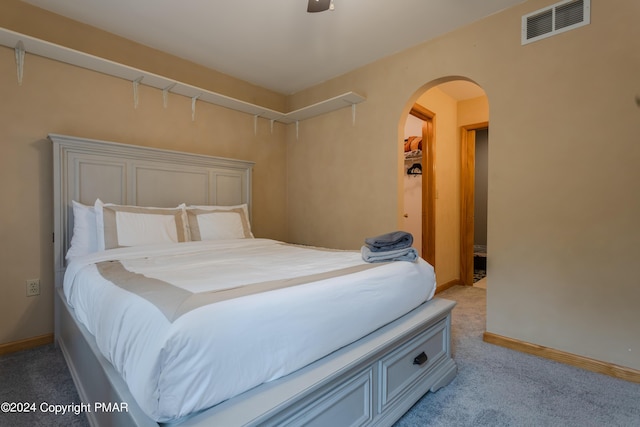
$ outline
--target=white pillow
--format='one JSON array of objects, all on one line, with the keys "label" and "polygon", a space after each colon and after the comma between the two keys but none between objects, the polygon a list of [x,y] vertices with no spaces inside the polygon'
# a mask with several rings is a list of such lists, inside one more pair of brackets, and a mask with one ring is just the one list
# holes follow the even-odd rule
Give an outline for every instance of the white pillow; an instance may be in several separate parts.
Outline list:
[{"label": "white pillow", "polygon": [[241,204],[239,205],[190,205],[186,208],[189,209],[212,210],[216,211],[225,210],[242,209],[248,222],[249,215],[248,208],[248,204]]},{"label": "white pillow", "polygon": [[72,200],[74,225],[70,247],[66,254],[66,259],[69,260],[74,257],[86,255],[98,251],[96,219],[95,210],[93,206],[87,206]]},{"label": "white pillow", "polygon": [[235,206],[191,206],[186,209],[191,241],[208,240],[233,239],[253,238],[250,227],[246,205],[239,205]]},{"label": "white pillow", "polygon": [[102,250],[120,247],[184,242],[189,240],[184,205],[173,208],[140,207],[134,206],[118,205],[109,203],[105,204],[98,199],[95,205],[98,248]]},{"label": "white pillow", "polygon": [[94,210],[96,222],[97,247],[101,251],[105,249],[104,233],[103,212],[103,208],[104,204],[101,199],[97,198],[94,204]]}]

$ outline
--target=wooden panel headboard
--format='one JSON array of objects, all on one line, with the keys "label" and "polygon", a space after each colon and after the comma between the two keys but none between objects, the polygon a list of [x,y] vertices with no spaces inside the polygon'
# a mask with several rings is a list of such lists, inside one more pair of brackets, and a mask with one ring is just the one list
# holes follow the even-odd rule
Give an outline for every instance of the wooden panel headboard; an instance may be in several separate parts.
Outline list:
[{"label": "wooden panel headboard", "polygon": [[234,205],[246,203],[251,216],[251,178],[253,162],[186,153],[54,134],[50,134],[49,139],[53,142],[54,196],[54,262],[56,287],[61,286],[65,267],[65,254],[69,248],[73,229],[72,200],[92,206],[98,197],[104,202],[142,206],[174,207],[181,203],[197,205]]}]

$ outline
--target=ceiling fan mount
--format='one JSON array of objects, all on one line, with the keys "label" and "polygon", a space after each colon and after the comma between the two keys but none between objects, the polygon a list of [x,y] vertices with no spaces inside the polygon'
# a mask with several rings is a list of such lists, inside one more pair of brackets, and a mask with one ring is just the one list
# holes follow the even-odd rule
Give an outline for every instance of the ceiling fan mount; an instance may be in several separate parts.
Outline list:
[{"label": "ceiling fan mount", "polygon": [[307,12],[311,13],[320,12],[328,10],[334,10],[333,0],[308,0],[308,5]]}]

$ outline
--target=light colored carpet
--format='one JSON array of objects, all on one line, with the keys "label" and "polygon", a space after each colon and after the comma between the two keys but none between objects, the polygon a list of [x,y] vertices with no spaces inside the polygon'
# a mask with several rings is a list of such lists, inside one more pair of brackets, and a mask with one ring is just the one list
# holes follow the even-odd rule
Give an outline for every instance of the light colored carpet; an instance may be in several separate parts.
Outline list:
[{"label": "light colored carpet", "polygon": [[0,402],[15,402],[35,404],[35,411],[19,412],[0,413],[0,426],[5,427],[58,427],[84,427],[89,425],[86,416],[82,414],[77,415],[73,413],[59,414],[52,413],[50,405],[67,405],[73,403],[81,403],[63,357],[59,349],[51,344],[33,349],[0,356]]},{"label": "light colored carpet", "polygon": [[487,288],[487,278],[486,276],[474,283],[473,284],[474,287],[482,288],[486,290]]},{"label": "light colored carpet", "polygon": [[454,308],[452,340],[453,355],[458,365],[458,375],[449,385],[434,393],[428,393],[406,414],[397,422],[395,427],[460,426],[476,427],[489,426],[536,426],[625,427],[640,426],[640,384],[624,381],[482,342],[486,315],[486,290],[475,287],[456,286],[436,296],[457,301],[458,305]]}]

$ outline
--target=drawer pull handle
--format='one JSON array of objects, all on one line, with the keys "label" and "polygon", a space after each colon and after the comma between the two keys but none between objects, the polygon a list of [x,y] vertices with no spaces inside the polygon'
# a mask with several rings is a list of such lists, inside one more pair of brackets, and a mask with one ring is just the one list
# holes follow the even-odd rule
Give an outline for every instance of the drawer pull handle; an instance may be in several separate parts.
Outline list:
[{"label": "drawer pull handle", "polygon": [[413,364],[416,365],[422,365],[427,362],[428,358],[428,356],[424,353],[426,352],[423,352],[413,359]]}]

